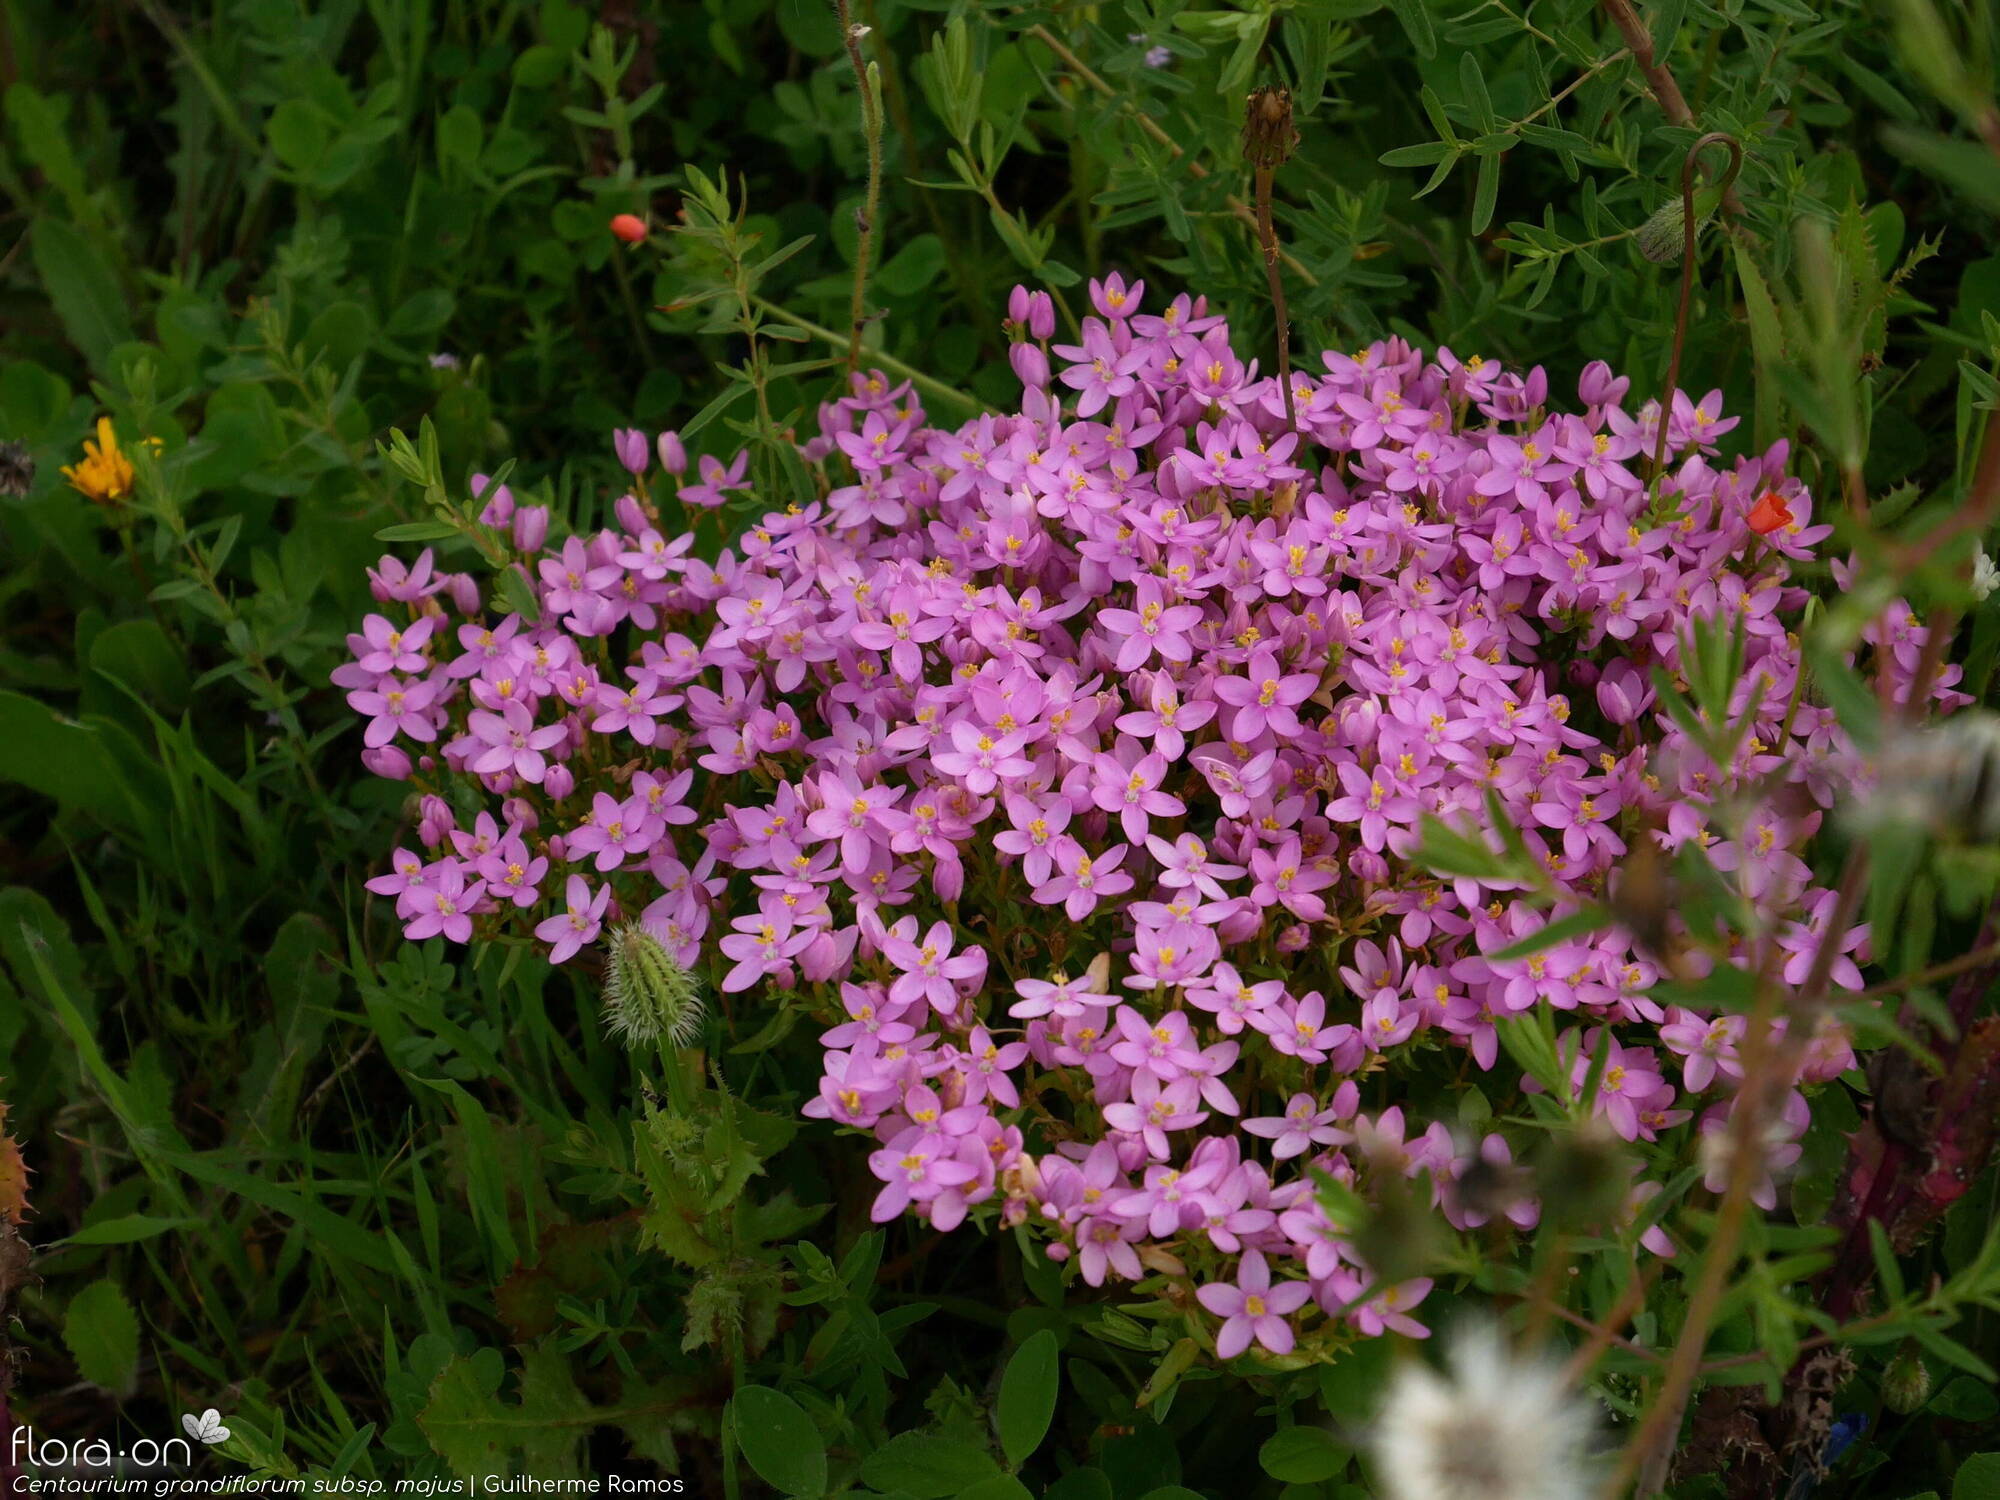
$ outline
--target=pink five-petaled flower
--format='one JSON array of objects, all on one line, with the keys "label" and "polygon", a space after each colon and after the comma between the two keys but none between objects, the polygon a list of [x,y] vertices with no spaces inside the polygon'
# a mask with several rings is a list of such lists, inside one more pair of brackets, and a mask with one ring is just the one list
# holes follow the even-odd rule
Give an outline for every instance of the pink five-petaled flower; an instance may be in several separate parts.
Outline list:
[{"label": "pink five-petaled flower", "polygon": [[1156,751],[1141,757],[1128,769],[1114,754],[1097,755],[1091,765],[1096,779],[1091,793],[1096,806],[1118,815],[1126,838],[1135,844],[1146,840],[1150,817],[1178,817],[1187,811],[1183,801],[1159,789],[1169,765],[1165,756]]},{"label": "pink five-petaled flower", "polygon": [[566,912],[543,920],[536,928],[536,937],[554,946],[549,956],[551,963],[562,963],[598,936],[612,892],[608,882],[592,894],[588,883],[581,875],[571,875],[566,882]]},{"label": "pink five-petaled flower", "polygon": [[1072,922],[1080,922],[1092,912],[1101,900],[1133,889],[1133,877],[1118,868],[1130,847],[1118,844],[1100,856],[1092,857],[1079,842],[1064,836],[1056,847],[1056,863],[1060,873],[1034,890],[1033,897],[1038,903],[1050,905],[1061,903]]},{"label": "pink five-petaled flower", "polygon": [[1228,727],[1229,736],[1238,742],[1251,743],[1267,730],[1283,738],[1296,735],[1301,727],[1294,709],[1306,701],[1319,686],[1320,678],[1314,673],[1284,674],[1275,650],[1261,646],[1250,657],[1244,677],[1220,677],[1214,684],[1215,697],[1235,710]]},{"label": "pink five-petaled flower", "polygon": [[1179,664],[1191,660],[1192,648],[1186,634],[1201,622],[1202,611],[1198,605],[1166,603],[1159,581],[1148,574],[1137,581],[1137,610],[1109,608],[1098,611],[1097,623],[1108,631],[1123,637],[1114,665],[1118,673],[1131,673],[1141,668],[1156,651],[1167,662]]},{"label": "pink five-petaled flower", "polygon": [[939,921],[931,926],[922,943],[891,937],[883,945],[884,955],[901,973],[888,992],[892,1002],[906,1005],[923,998],[940,1014],[950,1014],[958,1007],[958,995],[954,982],[962,978],[976,983],[986,973],[987,959],[983,948],[973,946],[958,954],[953,954],[954,936],[950,923]]},{"label": "pink five-petaled flower", "polygon": [[483,776],[508,771],[524,782],[536,785],[542,784],[548,766],[545,753],[560,744],[568,732],[561,722],[536,728],[532,709],[516,699],[500,703],[498,713],[476,710],[468,714],[467,727],[476,749],[467,762],[468,769]]},{"label": "pink five-petaled flower", "polygon": [[1236,1283],[1208,1283],[1197,1290],[1196,1297],[1204,1308],[1225,1320],[1216,1337],[1216,1353],[1222,1359],[1232,1359],[1249,1348],[1253,1340],[1275,1355],[1289,1354],[1295,1343],[1294,1333],[1286,1318],[1309,1301],[1311,1290],[1308,1281],[1292,1280],[1273,1285],[1264,1255],[1254,1249],[1243,1252]]},{"label": "pink five-petaled flower", "polygon": [[1294,1093],[1283,1116],[1245,1119],[1241,1126],[1247,1133],[1274,1140],[1273,1158],[1283,1160],[1303,1154],[1315,1145],[1333,1145],[1352,1138],[1333,1122],[1353,1114],[1356,1097],[1354,1083],[1350,1080],[1341,1085],[1346,1104],[1345,1115],[1340,1108],[1341,1096],[1337,1095],[1335,1105],[1319,1110],[1312,1094]]},{"label": "pink five-petaled flower", "polygon": [[472,936],[471,912],[485,895],[485,882],[476,880],[468,884],[462,871],[455,862],[446,862],[436,873],[428,888],[414,902],[415,914],[404,930],[405,937],[415,941],[442,934],[449,942],[468,943]]},{"label": "pink five-petaled flower", "polygon": [[387,676],[377,688],[352,691],[346,695],[349,705],[370,720],[364,731],[364,744],[370,748],[385,746],[399,733],[426,743],[436,740],[437,727],[432,711],[439,694],[438,684],[429,680],[410,680]]},{"label": "pink five-petaled flower", "polygon": [[811,945],[816,935],[812,928],[794,928],[789,916],[760,914],[735,919],[732,923],[733,932],[721,939],[719,947],[725,956],[735,961],[719,987],[726,993],[736,993],[749,988],[763,978],[788,973],[791,959]]},{"label": "pink five-petaled flower", "polygon": [[952,1187],[971,1182],[979,1173],[949,1153],[950,1142],[941,1135],[911,1131],[911,1140],[870,1154],[869,1169],[885,1183],[871,1206],[870,1220],[880,1224],[896,1217],[913,1203],[926,1203]]},{"label": "pink five-petaled flower", "polygon": [[1033,763],[1019,753],[1026,739],[1020,732],[997,735],[961,721],[950,727],[954,751],[933,753],[932,764],[941,772],[962,778],[970,790],[981,795],[992,792],[1001,779],[1016,779],[1033,769]]}]

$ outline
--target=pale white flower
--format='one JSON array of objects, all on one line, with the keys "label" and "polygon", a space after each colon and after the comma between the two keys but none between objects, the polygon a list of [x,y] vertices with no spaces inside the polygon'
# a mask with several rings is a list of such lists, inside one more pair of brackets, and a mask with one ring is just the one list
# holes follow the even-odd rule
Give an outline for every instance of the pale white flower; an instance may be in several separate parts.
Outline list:
[{"label": "pale white flower", "polygon": [[1488,1323],[1461,1330],[1452,1343],[1446,1375],[1415,1359],[1406,1362],[1394,1379],[1371,1435],[1371,1445],[1388,1500],[1586,1500],[1592,1489],[1586,1454],[1594,1426],[1594,1411],[1567,1388],[1556,1365],[1511,1355],[1499,1331]]},{"label": "pale white flower", "polygon": [[2000,587],[2000,566],[1982,549],[1976,554],[1970,586],[1976,599],[1983,601]]}]

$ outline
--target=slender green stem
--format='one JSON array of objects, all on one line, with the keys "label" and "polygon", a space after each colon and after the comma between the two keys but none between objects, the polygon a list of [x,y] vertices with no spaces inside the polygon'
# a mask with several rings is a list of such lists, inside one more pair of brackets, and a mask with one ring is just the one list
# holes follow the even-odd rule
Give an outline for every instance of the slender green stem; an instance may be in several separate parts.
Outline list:
[{"label": "slender green stem", "polygon": [[[895,357],[878,351],[872,356],[883,369],[912,381],[918,388],[938,397],[953,401],[976,414],[984,414],[990,409],[977,398],[927,375]],[[836,348],[846,345],[846,336],[805,319],[761,297],[752,297],[752,304],[766,317],[797,329],[822,340]]]},{"label": "slender green stem", "polygon": [[883,121],[878,92],[878,72],[863,60],[859,42],[865,30],[854,23],[849,0],[835,0],[843,40],[859,89],[863,131],[867,148],[868,171],[865,201],[857,220],[859,231],[851,302],[846,367],[850,374],[859,368],[866,317],[865,297],[879,212],[883,157]]}]

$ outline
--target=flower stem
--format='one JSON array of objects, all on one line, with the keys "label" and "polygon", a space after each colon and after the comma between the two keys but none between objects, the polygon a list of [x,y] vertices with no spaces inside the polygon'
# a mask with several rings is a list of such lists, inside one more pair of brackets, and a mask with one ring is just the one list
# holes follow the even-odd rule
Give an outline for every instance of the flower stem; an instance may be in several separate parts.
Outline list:
[{"label": "flower stem", "polygon": [[879,76],[877,70],[863,59],[859,42],[868,29],[854,23],[849,0],[835,0],[844,45],[857,81],[868,163],[866,197],[856,220],[859,231],[851,303],[846,368],[850,374],[859,368],[862,338],[866,322],[865,296],[879,211],[883,156],[883,121],[878,92]]},{"label": "flower stem", "polygon": [[[953,401],[976,414],[985,414],[989,409],[978,398],[933,378],[902,361],[879,351],[873,357],[884,369],[909,380],[920,389],[938,397]],[[847,342],[843,335],[805,319],[761,297],[752,297],[752,304],[766,317],[788,325],[838,347]]]}]

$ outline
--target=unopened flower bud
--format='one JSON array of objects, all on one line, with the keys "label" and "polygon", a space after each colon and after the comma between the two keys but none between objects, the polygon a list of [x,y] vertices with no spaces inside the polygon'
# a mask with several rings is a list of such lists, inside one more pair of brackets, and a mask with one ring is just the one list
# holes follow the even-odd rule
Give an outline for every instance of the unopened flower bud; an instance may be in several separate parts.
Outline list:
[{"label": "unopened flower bud", "polygon": [[1932,1386],[1932,1376],[1913,1340],[1905,1340],[1883,1373],[1881,1384],[1881,1395],[1884,1406],[1900,1414],[1907,1414],[1921,1407],[1929,1397]]},{"label": "unopened flower bud", "polygon": [[474,499],[485,501],[479,517],[481,524],[501,528],[509,524],[515,512],[515,502],[509,487],[503,484],[492,488],[489,476],[475,473],[472,482]]},{"label": "unopened flower bud", "polygon": [[526,553],[538,552],[546,541],[550,519],[549,510],[544,506],[521,506],[515,513],[513,520],[513,539],[516,550]]},{"label": "unopened flower bud", "polygon": [[637,243],[647,239],[648,231],[644,220],[633,214],[618,214],[610,220],[609,227],[614,236],[627,243]]},{"label": "unopened flower bud", "polygon": [[[1685,212],[1681,197],[1675,196],[1670,198],[1645,221],[1636,233],[1636,243],[1643,257],[1656,264],[1670,264],[1678,262],[1685,252]],[[1708,219],[1698,206],[1695,230],[1697,237]]]},{"label": "unopened flower bud", "polygon": [[442,844],[448,834],[456,828],[455,817],[448,803],[436,795],[426,794],[420,802],[419,839],[428,848],[435,848]]},{"label": "unopened flower bud", "polygon": [[675,430],[660,433],[655,444],[661,467],[669,474],[677,478],[686,472],[688,461],[687,454],[679,434]]},{"label": "unopened flower bud", "polygon": [[704,1009],[695,978],[640,921],[621,926],[611,936],[605,995],[605,1021],[608,1030],[630,1048],[648,1047],[663,1040],[675,1046],[686,1046],[698,1033]]},{"label": "unopened flower bud", "polygon": [[619,525],[627,532],[635,535],[644,530],[650,524],[636,497],[624,494],[614,503],[614,513]]},{"label": "unopened flower bud", "polygon": [[483,600],[477,580],[468,574],[449,574],[445,580],[446,589],[460,615],[475,616],[481,612]]},{"label": "unopened flower bud", "polygon": [[1046,340],[1053,336],[1055,329],[1055,312],[1053,300],[1045,290],[1029,293],[1026,320],[1030,335],[1037,340]]},{"label": "unopened flower bud", "polygon": [[1009,361],[1014,372],[1025,388],[1038,390],[1047,388],[1051,376],[1047,356],[1037,344],[1023,342],[1009,345]]},{"label": "unopened flower bud", "polygon": [[557,764],[551,766],[546,770],[542,784],[543,790],[552,800],[559,801],[565,800],[573,793],[575,786],[575,777],[566,765]]},{"label": "unopened flower bud", "polygon": [[1600,408],[1620,402],[1631,385],[1629,378],[1615,376],[1607,362],[1595,359],[1584,367],[1579,378],[1578,389],[1579,396],[1589,407]]},{"label": "unopened flower bud", "polygon": [[364,749],[361,756],[363,765],[372,773],[382,778],[399,781],[408,779],[413,768],[407,753],[397,746],[388,745]]},{"label": "unopened flower bud", "polygon": [[635,476],[643,474],[650,461],[650,453],[646,435],[640,429],[615,429],[613,433],[614,450],[620,464]]}]

